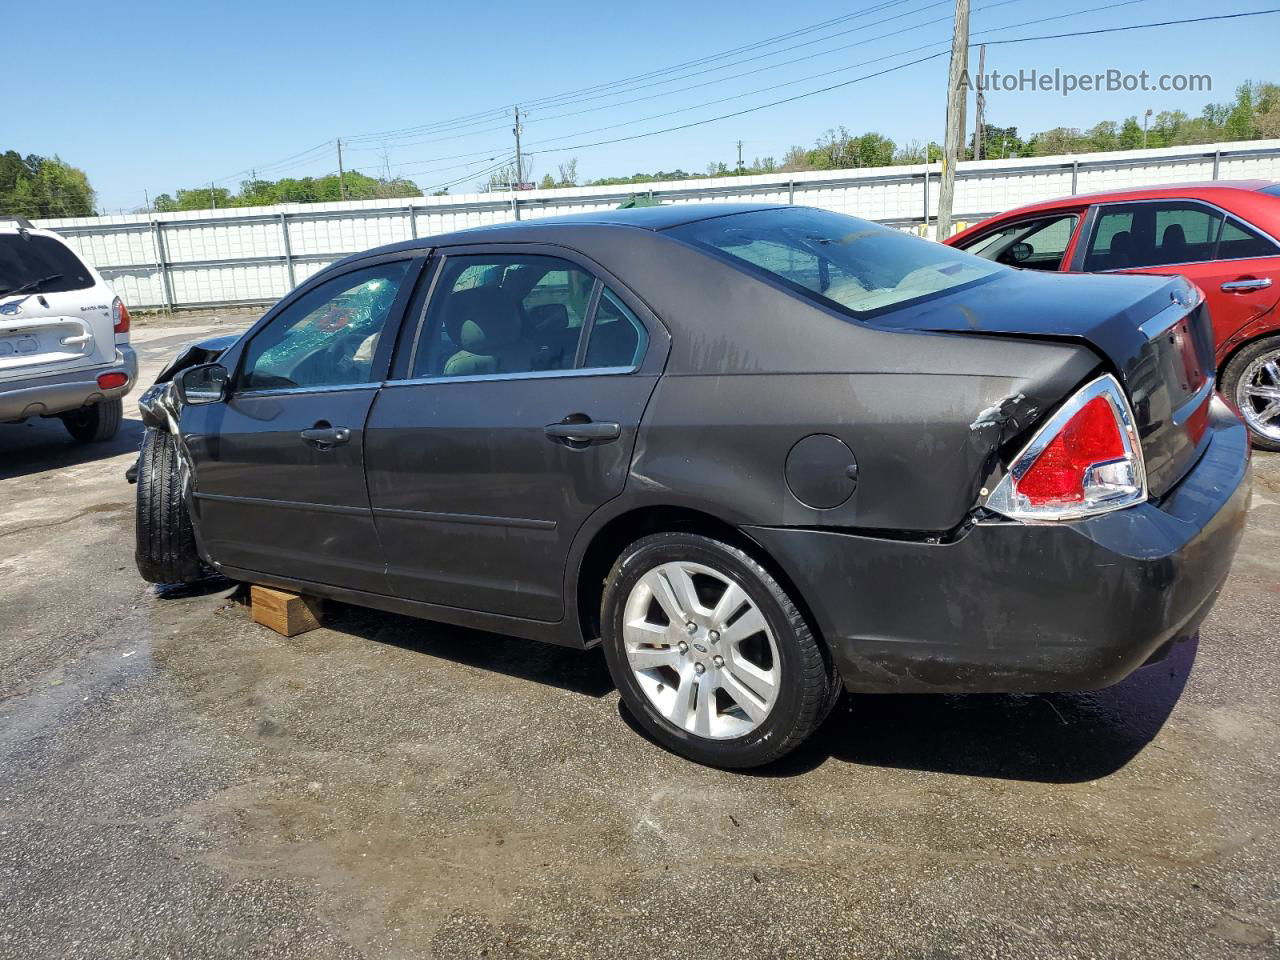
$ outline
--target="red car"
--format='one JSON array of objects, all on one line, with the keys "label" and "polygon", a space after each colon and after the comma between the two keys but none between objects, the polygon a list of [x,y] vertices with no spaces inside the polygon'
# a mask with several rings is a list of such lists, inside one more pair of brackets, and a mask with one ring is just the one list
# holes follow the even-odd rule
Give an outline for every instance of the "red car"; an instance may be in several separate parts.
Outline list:
[{"label": "red car", "polygon": [[1178,273],[1198,285],[1207,297],[1214,329],[1219,390],[1240,411],[1258,448],[1280,452],[1280,240],[1280,184],[1264,181],[1216,181],[1074,196],[1026,206],[983,221],[953,236],[947,243],[982,257],[1026,269],[1084,272]]}]

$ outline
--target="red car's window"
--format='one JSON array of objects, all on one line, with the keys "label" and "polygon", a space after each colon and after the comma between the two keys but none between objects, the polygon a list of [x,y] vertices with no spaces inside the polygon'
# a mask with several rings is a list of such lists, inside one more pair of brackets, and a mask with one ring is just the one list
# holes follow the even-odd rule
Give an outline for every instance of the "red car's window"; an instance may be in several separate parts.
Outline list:
[{"label": "red car's window", "polygon": [[1228,219],[1223,227],[1218,246],[1216,259],[1239,259],[1263,257],[1280,256],[1280,250],[1274,242],[1236,221]]},{"label": "red car's window", "polygon": [[1020,221],[979,237],[963,246],[966,251],[989,260],[1027,269],[1058,270],[1075,231],[1079,218],[1077,214],[1071,213]]}]

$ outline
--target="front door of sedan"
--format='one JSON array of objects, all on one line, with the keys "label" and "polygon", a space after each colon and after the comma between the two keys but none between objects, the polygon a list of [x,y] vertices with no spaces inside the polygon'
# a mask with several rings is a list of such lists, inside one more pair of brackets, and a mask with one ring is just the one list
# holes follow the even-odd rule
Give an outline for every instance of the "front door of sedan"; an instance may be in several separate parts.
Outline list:
[{"label": "front door of sedan", "polygon": [[642,305],[604,283],[584,264],[548,254],[477,253],[448,255],[438,266],[432,296],[401,380],[391,380],[380,393],[370,418],[366,442],[371,503],[388,565],[388,589],[394,595],[440,605],[545,621],[562,618],[564,566],[574,535],[590,513],[623,491],[638,426],[666,354],[667,336],[653,318],[641,322]]},{"label": "front door of sedan", "polygon": [[185,407],[180,427],[194,467],[193,501],[204,546],[217,562],[250,571],[362,590],[383,591],[383,560],[369,504],[365,473],[365,422],[388,366],[399,317],[418,268],[417,261],[401,258],[364,266],[317,283],[285,303],[245,344],[225,402]]},{"label": "front door of sedan", "polygon": [[1208,300],[1216,346],[1221,347],[1246,326],[1274,307],[1280,297],[1280,247],[1245,223],[1213,206],[1190,199],[1178,199],[1100,204],[1094,208],[1075,258],[1082,270],[1182,275],[1200,287]]}]

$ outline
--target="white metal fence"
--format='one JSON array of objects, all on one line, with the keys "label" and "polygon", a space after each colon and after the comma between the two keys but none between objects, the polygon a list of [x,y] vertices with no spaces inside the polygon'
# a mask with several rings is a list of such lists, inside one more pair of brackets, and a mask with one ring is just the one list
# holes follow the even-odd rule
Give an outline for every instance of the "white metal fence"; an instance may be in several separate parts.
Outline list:
[{"label": "white metal fence", "polygon": [[[926,224],[936,215],[939,171],[936,164],[661,182],[636,186],[579,187],[519,192],[228,209],[193,212],[43,220],[38,224],[58,231],[105,276],[130,307],[167,309],[270,302],[334,260],[378,245],[475,226],[611,208],[639,192],[667,202],[793,202],[850,214],[906,228]],[[1066,195],[1162,183],[1254,178],[1280,180],[1280,139],[1073,156],[967,162],[958,166],[954,219],[971,221],[1021,205]]]}]

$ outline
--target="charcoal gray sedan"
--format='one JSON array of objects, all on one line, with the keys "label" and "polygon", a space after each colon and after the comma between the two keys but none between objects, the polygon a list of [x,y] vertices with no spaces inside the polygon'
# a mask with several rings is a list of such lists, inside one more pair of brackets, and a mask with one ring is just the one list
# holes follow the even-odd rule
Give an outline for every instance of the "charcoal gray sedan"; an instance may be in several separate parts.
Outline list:
[{"label": "charcoal gray sedan", "polygon": [[1112,684],[1194,634],[1221,590],[1243,530],[1251,481],[1246,430],[1215,395],[1210,325],[1201,292],[1181,277],[1052,275],[1017,270],[859,219],[795,206],[676,205],[486,227],[374,249],[329,266],[281,300],[242,336],[194,345],[173,361],[141,401],[147,430],[138,467],[138,569],[151,582],[190,581],[206,573],[586,650],[600,644],[627,709],[654,740],[698,762],[731,768],[766,764],[796,747],[820,725],[842,692],[1047,692]]}]

